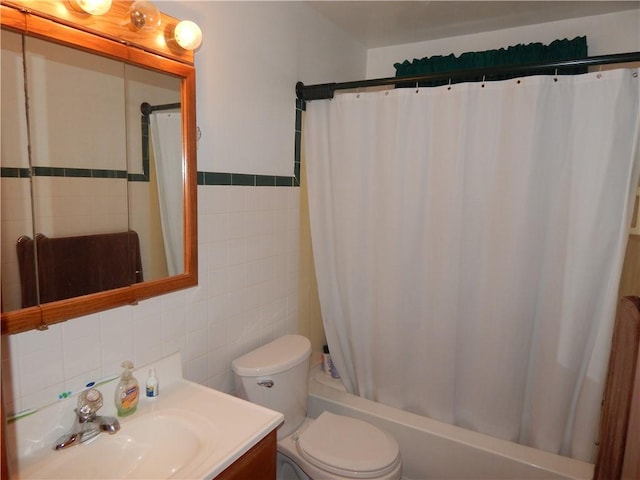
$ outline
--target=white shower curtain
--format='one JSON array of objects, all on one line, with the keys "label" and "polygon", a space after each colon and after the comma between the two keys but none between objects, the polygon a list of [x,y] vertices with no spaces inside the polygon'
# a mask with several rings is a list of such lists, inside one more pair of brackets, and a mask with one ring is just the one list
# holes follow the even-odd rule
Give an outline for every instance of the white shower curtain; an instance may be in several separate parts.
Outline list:
[{"label": "white shower curtain", "polygon": [[150,115],[151,136],[156,168],[157,183],[158,187],[162,230],[168,270],[168,275],[176,275],[184,272],[183,260],[184,256],[183,251],[183,167],[182,144],[182,127],[181,116],[180,112],[163,113],[155,112]]},{"label": "white shower curtain", "polygon": [[581,459],[592,459],[618,288],[631,213],[630,206],[638,181],[637,154],[639,83],[636,70],[615,70],[577,76],[538,76],[506,81],[340,95],[332,100],[308,102],[306,111],[305,138],[312,240],[323,321],[333,359],[349,391],[380,402],[488,434]]}]

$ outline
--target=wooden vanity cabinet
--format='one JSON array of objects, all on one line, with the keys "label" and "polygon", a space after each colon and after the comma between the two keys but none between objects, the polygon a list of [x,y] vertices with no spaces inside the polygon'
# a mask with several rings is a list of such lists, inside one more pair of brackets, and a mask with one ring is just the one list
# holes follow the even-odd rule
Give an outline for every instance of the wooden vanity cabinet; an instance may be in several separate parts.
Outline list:
[{"label": "wooden vanity cabinet", "polygon": [[274,429],[259,442],[236,461],[217,476],[214,480],[275,480],[276,476],[277,429]]}]

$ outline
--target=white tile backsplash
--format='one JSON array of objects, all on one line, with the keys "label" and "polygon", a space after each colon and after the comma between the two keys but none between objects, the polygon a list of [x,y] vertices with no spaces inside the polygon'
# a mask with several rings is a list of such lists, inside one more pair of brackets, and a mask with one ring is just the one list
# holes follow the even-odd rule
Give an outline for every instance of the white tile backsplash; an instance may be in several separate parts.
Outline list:
[{"label": "white tile backsplash", "polygon": [[228,201],[229,193],[229,188],[223,187],[205,188],[205,196],[208,200],[204,213],[205,215],[209,213],[226,213],[230,210]]},{"label": "white tile backsplash", "polygon": [[247,262],[247,238],[238,238],[231,240],[227,240],[227,265],[234,265]]},{"label": "white tile backsplash", "polygon": [[140,316],[134,314],[134,338],[134,357],[133,359],[134,365],[142,365],[154,362],[158,360],[162,357],[162,333],[161,328],[158,328],[158,322],[161,317],[159,309],[159,302],[144,302],[158,305],[158,312],[150,312],[146,315]]},{"label": "white tile backsplash", "polygon": [[63,335],[63,375],[65,379],[77,377],[92,371],[101,371],[102,361],[100,349],[95,348],[95,345],[99,343],[100,339],[99,331],[88,334],[83,337],[78,337],[70,339]]},{"label": "white tile backsplash", "polygon": [[207,307],[207,300],[195,302],[187,302],[187,332],[199,331],[207,328],[208,324]]},{"label": "white tile backsplash", "polygon": [[223,320],[214,321],[209,324],[208,331],[208,352],[210,352],[221,348],[225,346],[228,339],[228,317]]},{"label": "white tile backsplash", "polygon": [[104,312],[101,316],[100,327],[101,338],[100,343],[102,370],[103,376],[107,376],[121,372],[121,365],[124,360],[133,360],[134,356],[134,333],[132,312],[130,307],[121,307]]},{"label": "white tile backsplash", "polygon": [[228,295],[226,293],[211,297],[207,300],[208,312],[207,311],[208,319],[208,323],[210,327],[213,325],[220,323],[227,320],[229,316],[229,309],[228,305],[229,301]]},{"label": "white tile backsplash", "polygon": [[85,371],[78,375],[74,377],[65,378],[64,387],[64,392],[77,392],[85,388],[91,382],[97,382],[103,379],[101,367],[98,367],[93,369]]},{"label": "white tile backsplash", "polygon": [[89,337],[99,337],[100,318],[100,314],[93,314],[83,317],[81,321],[76,319],[65,322],[61,325],[62,329],[63,340],[66,345],[70,344],[80,339],[85,339]]},{"label": "white tile backsplash", "polygon": [[225,239],[220,241],[212,242],[207,246],[211,249],[208,256],[208,260],[207,265],[209,270],[226,267],[228,264],[228,259],[227,242]]},{"label": "white tile backsplash", "polygon": [[247,212],[246,203],[246,198],[248,194],[248,190],[252,190],[252,187],[220,187],[226,189],[227,212]]},{"label": "white tile backsplash", "polygon": [[232,211],[228,216],[228,234],[230,239],[243,238],[247,236],[247,232],[246,223],[247,212],[243,211]]},{"label": "white tile backsplash", "polygon": [[244,308],[248,311],[257,308],[261,305],[260,290],[260,284],[255,284],[249,285],[245,288],[245,297]]},{"label": "white tile backsplash", "polygon": [[209,290],[210,296],[216,296],[225,294],[228,292],[227,281],[228,273],[226,267],[222,267],[224,268],[219,268],[209,271],[207,275],[207,272],[199,273],[199,276],[204,276],[208,276],[209,284]]},{"label": "white tile backsplash", "polygon": [[28,351],[21,356],[18,371],[21,384],[21,391],[22,395],[35,395],[43,388],[64,383],[64,374],[62,354],[60,346],[49,349],[40,349]]},{"label": "white tile backsplash", "polygon": [[215,213],[210,216],[209,224],[206,226],[200,226],[199,231],[201,230],[207,235],[201,240],[206,241],[226,241],[229,237],[230,213]]},{"label": "white tile backsplash", "polygon": [[125,306],[51,326],[47,331],[30,331],[3,339],[2,379],[7,411],[12,412],[43,406],[57,400],[60,393],[79,390],[89,381],[119,374],[121,361],[131,359],[137,365],[150,363],[176,351],[181,351],[186,378],[230,393],[234,390],[230,363],[236,357],[283,334],[296,332],[297,298],[299,187],[281,187],[199,186],[198,190],[199,286],[190,289],[142,301],[137,306]]},{"label": "white tile backsplash", "polygon": [[259,235],[263,232],[263,220],[264,216],[263,212],[257,211],[251,211],[246,213],[245,219],[246,225],[246,236],[251,237]]},{"label": "white tile backsplash", "polygon": [[192,379],[191,381],[206,385],[209,376],[208,373],[208,358],[205,352],[204,354],[199,356],[192,359],[188,359],[186,363],[186,375]]},{"label": "white tile backsplash", "polygon": [[227,287],[230,292],[235,292],[239,290],[243,290],[247,283],[246,275],[247,267],[246,263],[240,263],[230,266],[227,270]]},{"label": "white tile backsplash", "polygon": [[199,357],[206,355],[208,348],[208,329],[209,328],[205,327],[200,330],[196,330],[188,333],[187,336],[187,360],[192,360]]},{"label": "white tile backsplash", "polygon": [[186,321],[184,309],[176,308],[172,308],[170,309],[163,309],[161,316],[162,337],[166,340],[186,335]]},{"label": "white tile backsplash", "polygon": [[62,348],[61,342],[62,338],[62,329],[60,325],[54,325],[43,331],[34,330],[12,337],[18,352],[25,354],[35,350],[47,350],[54,351]]},{"label": "white tile backsplash", "polygon": [[233,360],[229,358],[227,345],[222,345],[217,348],[210,348],[207,354],[208,367],[208,371],[210,378],[225,374],[227,373],[227,365]]}]

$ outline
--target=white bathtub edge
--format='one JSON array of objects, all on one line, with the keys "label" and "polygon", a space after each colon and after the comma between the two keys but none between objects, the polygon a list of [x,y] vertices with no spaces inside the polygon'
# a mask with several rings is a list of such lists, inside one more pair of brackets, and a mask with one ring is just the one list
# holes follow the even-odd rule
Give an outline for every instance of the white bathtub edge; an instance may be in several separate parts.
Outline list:
[{"label": "white bathtub edge", "polygon": [[[589,463],[561,456],[468,430],[384,405],[343,392],[319,382],[315,378],[313,371],[309,383],[309,395],[319,401],[329,402],[341,407],[345,407],[365,415],[373,415],[385,419],[390,419],[394,422],[404,426],[421,430],[435,436],[451,440],[483,451],[519,462],[528,464],[565,478],[580,480],[589,480],[593,478],[594,465]],[[314,412],[310,411],[310,416],[314,416]]]}]

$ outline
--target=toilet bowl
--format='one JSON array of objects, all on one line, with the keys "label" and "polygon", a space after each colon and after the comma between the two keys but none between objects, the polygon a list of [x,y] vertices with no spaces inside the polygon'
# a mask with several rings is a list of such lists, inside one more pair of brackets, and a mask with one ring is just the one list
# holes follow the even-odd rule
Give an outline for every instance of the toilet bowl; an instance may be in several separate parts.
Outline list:
[{"label": "toilet bowl", "polygon": [[309,340],[300,335],[286,335],[233,361],[232,366],[235,376],[237,396],[283,413],[284,421],[278,432],[277,480],[342,480],[351,479],[396,480],[401,478],[401,460],[397,441],[388,433],[364,421],[324,411],[317,419],[306,418],[310,346]]},{"label": "toilet bowl", "polygon": [[[306,418],[298,431],[278,441],[278,452],[293,462],[312,479],[328,479],[337,480],[356,479],[395,480],[401,477],[401,464],[397,441],[390,435],[366,422],[352,418],[324,412],[315,420]],[[286,478],[304,479],[304,476]]]}]

